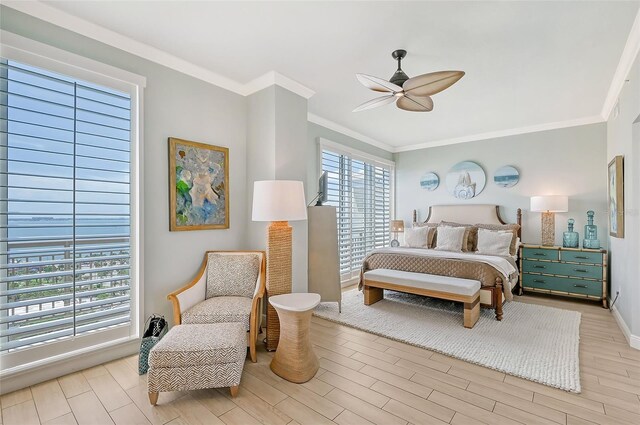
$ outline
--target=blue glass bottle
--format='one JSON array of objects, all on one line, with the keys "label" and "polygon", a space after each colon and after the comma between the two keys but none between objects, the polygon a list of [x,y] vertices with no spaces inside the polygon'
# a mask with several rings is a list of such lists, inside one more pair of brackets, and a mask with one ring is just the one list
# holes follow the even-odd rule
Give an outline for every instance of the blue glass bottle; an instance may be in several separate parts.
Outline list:
[{"label": "blue glass bottle", "polygon": [[587,219],[588,221],[584,228],[585,237],[583,241],[583,248],[592,249],[600,249],[600,242],[597,235],[597,226],[593,224],[595,212],[590,209],[587,213]]},{"label": "blue glass bottle", "polygon": [[563,233],[563,247],[574,248],[579,248],[579,233],[574,231],[574,225],[575,221],[572,217],[568,221],[568,231]]}]

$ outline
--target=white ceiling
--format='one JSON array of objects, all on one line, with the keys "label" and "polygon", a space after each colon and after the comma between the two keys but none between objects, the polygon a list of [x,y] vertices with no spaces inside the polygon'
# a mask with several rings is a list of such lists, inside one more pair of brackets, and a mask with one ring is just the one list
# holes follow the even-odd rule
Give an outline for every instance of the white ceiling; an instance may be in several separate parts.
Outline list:
[{"label": "white ceiling", "polygon": [[[309,100],[309,112],[398,149],[525,127],[561,126],[568,122],[592,122],[598,119],[639,7],[640,1],[474,2],[308,2],[282,3],[260,2],[93,2],[58,1],[47,3],[58,9],[158,49],[242,84],[273,70],[296,81],[316,92]],[[390,53],[399,47],[409,51],[402,68],[409,76],[449,69],[466,71],[465,77],[449,89],[434,96],[435,109],[429,113],[415,113],[398,110],[394,105],[357,113],[350,112],[355,106],[378,95],[361,86],[353,76],[357,71],[389,79],[396,68]]]}]

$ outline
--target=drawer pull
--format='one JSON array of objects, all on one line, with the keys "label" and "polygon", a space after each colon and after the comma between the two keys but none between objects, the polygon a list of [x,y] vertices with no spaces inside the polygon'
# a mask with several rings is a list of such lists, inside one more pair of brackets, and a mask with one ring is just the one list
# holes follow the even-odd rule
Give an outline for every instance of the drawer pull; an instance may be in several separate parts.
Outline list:
[{"label": "drawer pull", "polygon": [[546,254],[544,253],[537,252],[533,254],[536,256],[546,256]]},{"label": "drawer pull", "polygon": [[534,279],[533,282],[538,283],[545,283],[545,281],[540,279]]},{"label": "drawer pull", "polygon": [[589,272],[585,269],[574,269],[575,272],[585,273]]},{"label": "drawer pull", "polygon": [[585,288],[585,289],[589,287],[587,285],[579,284],[574,284],[574,287],[579,288]]},{"label": "drawer pull", "polygon": [[589,257],[585,256],[575,256],[576,259],[589,259]]},{"label": "drawer pull", "polygon": [[534,265],[533,268],[540,269],[544,269],[547,267],[540,265]]}]

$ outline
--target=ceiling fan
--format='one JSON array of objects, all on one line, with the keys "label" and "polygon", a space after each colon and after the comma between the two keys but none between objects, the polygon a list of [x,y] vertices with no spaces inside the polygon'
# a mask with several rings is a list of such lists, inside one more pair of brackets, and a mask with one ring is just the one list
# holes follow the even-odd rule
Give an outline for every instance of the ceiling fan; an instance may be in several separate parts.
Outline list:
[{"label": "ceiling fan", "polygon": [[466,73],[462,71],[442,71],[424,74],[410,78],[401,70],[401,61],[407,54],[406,50],[395,50],[391,55],[398,63],[398,67],[389,81],[376,77],[364,74],[356,74],[357,79],[366,87],[374,91],[388,93],[387,95],[370,100],[357,107],[353,112],[357,112],[385,105],[395,101],[398,108],[409,111],[426,112],[433,110],[433,102],[430,96],[445,90],[463,77]]}]

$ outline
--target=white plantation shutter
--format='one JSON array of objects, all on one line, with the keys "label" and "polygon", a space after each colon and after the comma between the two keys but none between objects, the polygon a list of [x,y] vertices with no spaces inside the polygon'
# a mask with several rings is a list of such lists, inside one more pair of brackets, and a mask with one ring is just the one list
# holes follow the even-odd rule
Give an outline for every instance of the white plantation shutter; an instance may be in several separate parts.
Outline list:
[{"label": "white plantation shutter", "polygon": [[373,159],[326,144],[321,144],[322,171],[328,171],[328,205],[337,206],[337,211],[340,263],[340,272],[343,280],[349,279],[358,275],[364,258],[371,249],[387,246],[389,242],[389,224],[391,217],[393,163]]},{"label": "white plantation shutter", "polygon": [[132,177],[132,99],[130,94],[3,58],[0,64],[0,107],[1,129],[0,185],[0,350],[3,355],[100,332],[109,331],[112,337],[129,336],[132,323],[132,259],[131,185]]}]

